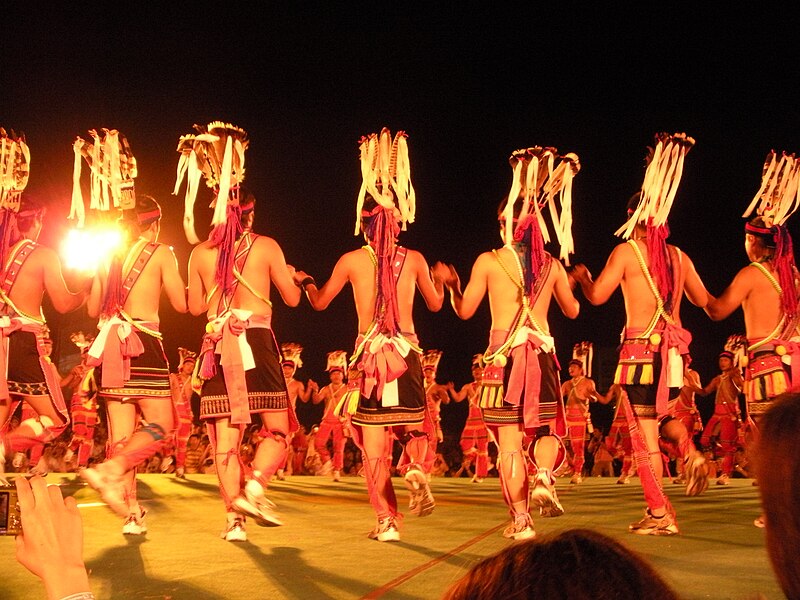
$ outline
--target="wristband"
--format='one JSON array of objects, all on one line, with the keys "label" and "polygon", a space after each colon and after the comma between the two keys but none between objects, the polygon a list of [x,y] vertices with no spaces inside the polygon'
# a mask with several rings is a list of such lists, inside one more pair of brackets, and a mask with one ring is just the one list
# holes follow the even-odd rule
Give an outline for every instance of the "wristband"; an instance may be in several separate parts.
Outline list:
[{"label": "wristband", "polygon": [[316,283],[313,277],[309,276],[307,276],[301,281],[300,286],[304,289],[305,289],[307,285],[312,284],[316,286]]}]

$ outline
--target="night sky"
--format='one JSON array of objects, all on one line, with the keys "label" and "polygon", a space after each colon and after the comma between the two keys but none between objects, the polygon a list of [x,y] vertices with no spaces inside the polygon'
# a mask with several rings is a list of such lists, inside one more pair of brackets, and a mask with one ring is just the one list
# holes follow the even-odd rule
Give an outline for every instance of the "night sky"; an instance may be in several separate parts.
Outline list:
[{"label": "night sky", "polygon": [[[459,3],[439,3],[436,14],[406,7],[308,5],[303,14],[219,4],[216,12],[199,12],[199,4],[172,3],[158,10],[90,8],[67,2],[48,9],[5,5],[0,72],[0,125],[25,133],[33,156],[28,193],[45,199],[51,206],[42,242],[55,246],[69,225],[66,218],[71,190],[72,140],[93,128],[116,128],[127,135],[139,165],[136,191],[155,195],[165,210],[161,240],[174,246],[184,277],[190,249],[181,230],[182,198],[171,197],[177,162],[176,141],[195,124],[224,119],[250,133],[246,183],[258,197],[256,231],[278,239],[289,263],[325,281],[340,254],[361,245],[353,233],[356,195],[360,184],[357,143],[360,136],[386,127],[408,131],[412,176],[418,199],[417,221],[401,237],[401,243],[421,251],[431,264],[437,260],[455,263],[464,281],[477,254],[500,245],[495,209],[512,181],[507,156],[516,148],[543,144],[579,154],[582,167],[573,187],[575,257],[597,274],[618,239],[612,234],[624,220],[625,203],[642,183],[646,150],[657,131],[685,131],[698,141],[689,155],[670,221],[673,241],[691,256],[710,291],[717,295],[745,263],[741,215],[759,187],[763,161],[768,150],[800,151],[800,116],[795,91],[798,73],[795,48],[784,48],[781,15],[754,18],[749,15],[628,12],[623,18],[570,6],[552,10],[473,13]],[[314,313],[306,303],[289,310],[276,296],[274,325],[279,341],[296,341],[306,346],[298,378],[324,380],[325,352],[352,348],[357,322],[348,289],[323,313]],[[488,304],[469,322],[460,322],[447,304],[439,314],[429,314],[420,298],[415,313],[423,347],[444,350],[439,380],[469,381],[469,357],[485,348],[489,323]],[[581,298],[581,314],[574,323],[553,312],[550,323],[564,365],[576,341],[593,340],[600,355],[612,353],[624,319],[619,291],[607,305],[595,308]],[[723,323],[711,323],[700,310],[684,302],[684,322],[694,333],[695,365],[706,382],[716,371],[715,358],[728,334],[744,330],[740,311]],[[203,319],[175,315],[164,302],[162,323],[169,360],[177,360],[177,346],[198,347]],[[50,319],[61,355],[75,350],[62,340],[71,330],[93,327],[82,313]],[[197,201],[198,232],[202,236],[210,219],[207,193]],[[607,375],[597,374],[600,389],[608,387]],[[789,226],[797,236],[799,216]]]}]

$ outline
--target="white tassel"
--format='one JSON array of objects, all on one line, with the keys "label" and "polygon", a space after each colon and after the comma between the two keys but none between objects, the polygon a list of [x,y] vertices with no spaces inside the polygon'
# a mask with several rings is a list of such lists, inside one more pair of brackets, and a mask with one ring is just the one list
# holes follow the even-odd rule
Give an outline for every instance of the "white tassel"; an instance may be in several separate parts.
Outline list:
[{"label": "white tassel", "polygon": [[81,148],[85,142],[81,138],[77,138],[73,145],[74,156],[73,167],[73,186],[69,219],[77,219],[77,228],[83,228],[85,221],[85,210],[80,181],[82,163]]}]

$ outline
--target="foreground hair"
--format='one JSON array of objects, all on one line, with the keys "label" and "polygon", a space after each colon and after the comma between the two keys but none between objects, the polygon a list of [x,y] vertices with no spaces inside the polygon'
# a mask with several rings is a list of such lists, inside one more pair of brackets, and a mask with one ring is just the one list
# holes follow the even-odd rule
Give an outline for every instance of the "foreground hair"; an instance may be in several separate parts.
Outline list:
[{"label": "foreground hair", "polygon": [[789,393],[776,398],[773,404],[759,420],[759,440],[755,461],[766,529],[766,547],[774,571],[783,591],[788,598],[800,598],[800,572],[797,558],[800,553],[800,488],[797,484],[800,473],[800,446],[797,442],[797,436],[800,429],[800,393]]},{"label": "foreground hair", "polygon": [[471,568],[444,596],[444,600],[486,600],[563,599],[568,600],[630,598],[641,600],[671,600],[679,598],[648,562],[612,538],[589,529],[573,529],[517,543],[483,560]]}]

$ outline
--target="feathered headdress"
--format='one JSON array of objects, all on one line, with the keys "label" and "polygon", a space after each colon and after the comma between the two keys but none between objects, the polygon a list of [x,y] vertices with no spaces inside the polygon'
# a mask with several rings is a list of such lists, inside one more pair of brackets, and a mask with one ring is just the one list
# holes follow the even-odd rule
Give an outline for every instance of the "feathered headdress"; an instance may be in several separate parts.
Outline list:
[{"label": "feathered headdress", "polygon": [[347,355],[345,351],[341,350],[338,350],[327,353],[327,362],[326,371],[330,372],[336,370],[338,370],[344,373],[347,369]]},{"label": "feathered headdress", "polygon": [[[362,137],[359,143],[362,182],[357,201],[357,218],[355,230],[356,236],[362,229],[375,256],[377,271],[376,321],[381,332],[392,336],[397,333],[399,316],[391,264],[394,257],[394,245],[396,237],[406,224],[414,221],[416,205],[415,194],[411,179],[406,132],[400,131],[392,138],[389,130],[384,127],[380,133]],[[374,206],[364,207],[368,196],[375,202]]]},{"label": "feathered headdress", "polygon": [[773,263],[782,292],[781,299],[784,313],[792,317],[796,315],[798,302],[795,283],[795,264],[792,239],[785,224],[788,219],[800,205],[800,159],[796,159],[794,154],[789,155],[783,152],[779,160],[774,151],[769,151],[764,164],[761,187],[742,216],[746,218],[754,212],[763,219],[764,227],[759,227],[750,223],[746,224],[746,231],[766,239],[769,247],[775,247]]},{"label": "feathered headdress", "polygon": [[406,230],[406,224],[414,222],[416,206],[415,192],[411,180],[410,162],[408,157],[407,134],[403,131],[398,131],[392,140],[389,128],[383,128],[380,134],[373,133],[363,137],[359,142],[362,182],[357,201],[355,235],[360,233],[362,226],[362,209],[368,193],[380,207],[393,212],[402,229]]},{"label": "feathered headdress", "polygon": [[180,138],[177,150],[180,154],[177,170],[177,177],[173,194],[177,196],[183,180],[187,179],[184,216],[184,228],[188,241],[193,244],[199,243],[194,226],[194,206],[201,176],[205,179],[206,185],[214,191],[212,227],[226,223],[229,207],[239,206],[238,186],[243,182],[245,174],[245,152],[249,144],[248,135],[244,130],[234,125],[220,121],[214,121],[205,126],[195,124],[194,128],[199,133],[185,135]]},{"label": "feathered headdress", "polygon": [[724,346],[724,350],[732,354],[734,366],[745,367],[747,360],[747,355],[748,341],[745,335],[741,334],[734,334],[729,336]]},{"label": "feathered headdress", "polygon": [[108,129],[102,128],[102,135],[95,130],[88,131],[93,141],[89,142],[78,136],[73,144],[74,157],[72,202],[69,218],[77,220],[77,227],[83,228],[86,210],[80,183],[83,156],[91,172],[90,185],[90,198],[89,209],[106,212],[115,209],[125,210],[134,208],[136,203],[134,187],[134,180],[137,175],[137,165],[126,137],[116,129]]},{"label": "feathered headdress", "polygon": [[196,361],[197,357],[197,353],[189,350],[185,348],[179,347],[178,350],[179,360],[179,364],[182,365],[188,360]]},{"label": "feathered headdress", "polygon": [[439,350],[433,349],[429,349],[424,352],[421,358],[422,370],[431,369],[435,371],[438,369],[438,365],[442,356],[443,352]]},{"label": "feathered headdress", "polygon": [[[513,170],[513,178],[507,201],[502,213],[504,221],[504,240],[506,244],[521,240],[525,229],[531,227],[539,230],[539,237],[546,243],[550,242],[550,235],[542,212],[547,207],[557,240],[561,248],[560,258],[568,262],[570,253],[575,250],[571,231],[572,221],[572,180],[581,168],[578,156],[572,153],[560,156],[555,148],[545,148],[537,146],[514,151],[508,160]],[[519,200],[523,203],[515,222],[514,207]]]},{"label": "feathered headdress", "polygon": [[639,223],[647,227],[647,246],[651,272],[666,306],[670,308],[674,285],[666,247],[666,240],[669,235],[667,221],[682,175],[685,156],[694,145],[696,141],[684,133],[667,134],[659,133],[655,135],[655,148],[649,148],[646,171],[636,208],[629,212],[629,219],[614,234],[628,240]]},{"label": "feathered headdress", "polygon": [[215,280],[225,294],[229,293],[233,285],[233,245],[242,232],[240,216],[246,210],[252,210],[252,206],[246,207],[240,203],[240,186],[245,176],[245,152],[249,144],[248,135],[244,130],[234,125],[220,121],[214,121],[205,126],[193,125],[198,133],[185,135],[180,138],[177,150],[180,154],[177,170],[177,177],[173,194],[177,195],[184,178],[187,182],[184,210],[184,230],[189,242],[195,244],[199,242],[194,226],[194,205],[201,176],[205,179],[206,185],[214,191],[212,228],[209,239],[218,250]]},{"label": "feathered headdress", "polygon": [[303,348],[300,344],[290,342],[281,344],[282,364],[290,363],[296,368],[300,368],[303,364],[301,359],[301,355]]},{"label": "feathered headdress", "polygon": [[587,341],[583,341],[574,345],[573,349],[571,362],[576,362],[580,364],[586,376],[591,377],[593,354],[593,344]]},{"label": "feathered headdress", "polygon": [[9,247],[14,243],[19,235],[16,223],[16,217],[19,210],[22,192],[27,184],[29,176],[30,152],[23,135],[17,136],[13,130],[8,134],[5,129],[0,128],[0,269],[5,269],[6,255]]},{"label": "feathered headdress", "polygon": [[29,179],[30,152],[23,135],[17,136],[13,130],[9,133],[4,129],[0,127],[0,210],[10,210],[14,213],[18,211],[22,192],[25,188]]}]

